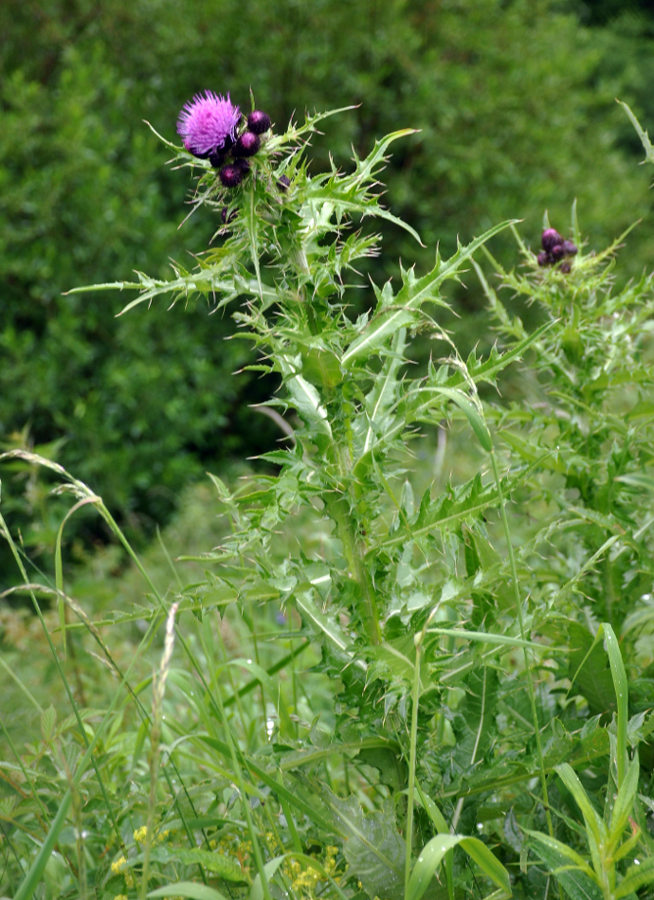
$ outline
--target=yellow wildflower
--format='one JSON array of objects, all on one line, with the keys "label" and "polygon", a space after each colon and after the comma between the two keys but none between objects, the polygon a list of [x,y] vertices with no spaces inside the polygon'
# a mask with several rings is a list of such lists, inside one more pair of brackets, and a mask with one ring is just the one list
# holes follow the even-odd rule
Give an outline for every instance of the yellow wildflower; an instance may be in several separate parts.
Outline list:
[{"label": "yellow wildflower", "polygon": [[125,856],[121,856],[119,859],[111,863],[111,870],[113,874],[117,874],[121,872],[127,863]]}]

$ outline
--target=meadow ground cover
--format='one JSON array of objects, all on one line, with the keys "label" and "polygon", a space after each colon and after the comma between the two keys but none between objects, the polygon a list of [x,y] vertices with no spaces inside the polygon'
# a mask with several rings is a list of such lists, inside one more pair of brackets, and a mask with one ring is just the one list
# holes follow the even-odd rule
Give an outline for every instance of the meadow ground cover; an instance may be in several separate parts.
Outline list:
[{"label": "meadow ground cover", "polygon": [[[25,583],[4,599],[27,598],[37,617],[52,670],[51,702],[5,664],[39,733],[24,743],[3,715],[3,786],[0,798],[2,891],[18,900],[29,898],[329,898],[415,900],[422,897],[646,899],[654,889],[652,773],[654,682],[652,403],[653,274],[622,285],[616,278],[622,234],[607,249],[588,248],[574,208],[568,228],[547,221],[531,247],[515,221],[499,223],[423,272],[404,265],[383,286],[367,282],[356,267],[382,248],[374,223],[391,224],[419,243],[418,234],[382,204],[380,179],[392,144],[413,139],[411,129],[388,134],[345,170],[311,171],[309,139],[337,113],[314,115],[281,131],[253,104],[248,114],[228,96],[207,92],[188,102],[177,125],[184,146],[162,138],[177,164],[195,177],[190,212],[215,220],[215,237],[189,268],[174,262],[172,276],[94,286],[136,292],[124,311],[166,297],[172,306],[203,300],[216,312],[229,311],[250,351],[250,369],[278,379],[266,409],[281,439],[239,478],[208,476],[215,502],[197,514],[220,517],[211,547],[163,547],[173,579],[153,579],[95,490],[55,463],[23,450],[3,455],[3,466],[43,467],[71,506],[54,539],[54,582],[37,577],[3,517],[0,527]],[[143,595],[125,605],[111,597],[98,613],[61,563],[68,520],[94,510],[143,579]],[[462,280],[485,298],[491,350],[460,355],[448,332],[447,284]],[[507,270],[492,255],[493,236],[514,234],[517,265]]]}]

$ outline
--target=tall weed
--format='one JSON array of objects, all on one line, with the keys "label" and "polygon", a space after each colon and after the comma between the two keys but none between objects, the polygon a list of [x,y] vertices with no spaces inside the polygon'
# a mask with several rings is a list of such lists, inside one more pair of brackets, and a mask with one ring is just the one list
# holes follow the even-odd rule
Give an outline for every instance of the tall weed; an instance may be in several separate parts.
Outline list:
[{"label": "tall weed", "polygon": [[[205,574],[185,584],[183,561],[169,561],[176,580],[166,593],[158,589],[97,494],[55,464],[18,450],[3,458],[50,468],[74,501],[70,513],[95,508],[140,569],[147,591],[142,603],[101,621],[65,588],[61,555],[66,519],[56,536],[54,585],[34,584],[5,520],[0,525],[26,582],[23,590],[40,616],[44,597],[55,597],[59,626],[49,643],[73,716],[38,707],[42,738],[23,749],[7,739],[3,804],[5,890],[25,897],[370,898],[540,897],[645,898],[654,881],[650,791],[654,651],[652,603],[652,275],[616,290],[613,279],[617,244],[597,253],[586,247],[573,210],[570,257],[537,261],[512,221],[495,226],[422,273],[401,265],[396,280],[368,285],[356,266],[379,249],[379,237],[363,226],[382,220],[419,236],[382,205],[380,179],[392,143],[411,139],[411,130],[392,132],[347,170],[311,173],[308,141],[330,112],[264,135],[248,175],[227,189],[210,163],[165,140],[177,164],[200,172],[192,200],[195,215],[216,215],[216,238],[191,269],[174,263],[172,278],[94,286],[138,292],[124,310],[165,296],[172,305],[204,299],[216,313],[228,308],[252,350],[250,369],[276,377],[280,387],[266,407],[280,429],[280,444],[253,462],[252,473],[232,483],[210,475],[224,537],[196,557]],[[445,284],[464,278],[483,290],[495,339],[491,352],[460,356],[449,335]],[[92,644],[113,689],[96,707],[72,678]],[[506,272],[486,246],[506,229],[515,233],[518,266]],[[115,658],[111,639],[138,619],[141,640]]]}]

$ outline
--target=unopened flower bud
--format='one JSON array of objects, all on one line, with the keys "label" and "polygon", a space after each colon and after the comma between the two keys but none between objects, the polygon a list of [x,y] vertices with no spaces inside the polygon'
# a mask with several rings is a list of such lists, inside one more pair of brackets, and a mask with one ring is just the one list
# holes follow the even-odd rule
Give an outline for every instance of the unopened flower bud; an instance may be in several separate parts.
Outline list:
[{"label": "unopened flower bud", "polygon": [[226,163],[227,155],[223,149],[219,149],[209,155],[208,159],[210,163],[213,167],[219,169]]},{"label": "unopened flower bud", "polygon": [[546,265],[550,262],[548,253],[546,251],[542,251],[538,253],[537,258],[538,265],[542,267]]},{"label": "unopened flower bud", "polygon": [[233,148],[233,154],[237,157],[248,157],[252,156],[259,150],[260,142],[258,135],[251,131],[245,131],[237,140]]},{"label": "unopened flower bud", "polygon": [[270,128],[271,124],[270,116],[266,113],[260,110],[255,110],[248,115],[248,129],[255,134],[262,134]]},{"label": "unopened flower bud", "polygon": [[219,175],[221,183],[226,187],[230,188],[238,186],[243,178],[243,174],[239,167],[232,164],[225,165],[220,171]]},{"label": "unopened flower bud", "polygon": [[566,274],[570,272],[571,270],[571,263],[568,261],[564,261],[559,268],[559,271]]},{"label": "unopened flower bud", "polygon": [[243,178],[249,173],[251,169],[250,164],[246,159],[239,157],[234,160],[233,165],[241,174]]},{"label": "unopened flower bud", "polygon": [[552,260],[556,262],[560,260],[565,256],[565,252],[562,244],[556,244],[549,249],[549,254]]},{"label": "unopened flower bud", "polygon": [[199,152],[194,149],[188,140],[184,140],[183,143],[186,150],[197,158],[204,159],[209,157],[209,152]]},{"label": "unopened flower bud", "polygon": [[277,184],[281,190],[286,191],[290,185],[290,180],[288,176],[283,175],[278,179]]},{"label": "unopened flower bud", "polygon": [[578,249],[574,243],[568,240],[564,240],[562,246],[565,256],[572,256],[577,255]]},{"label": "unopened flower bud", "polygon": [[548,228],[543,231],[541,240],[543,249],[548,252],[552,251],[553,247],[557,245],[561,245],[564,242],[562,237],[554,228]]}]

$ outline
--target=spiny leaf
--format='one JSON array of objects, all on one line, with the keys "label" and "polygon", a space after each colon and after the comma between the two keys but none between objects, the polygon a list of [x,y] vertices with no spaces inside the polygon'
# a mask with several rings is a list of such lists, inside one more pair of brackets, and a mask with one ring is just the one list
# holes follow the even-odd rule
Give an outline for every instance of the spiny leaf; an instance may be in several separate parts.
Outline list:
[{"label": "spiny leaf", "polygon": [[344,839],[343,851],[352,873],[360,880],[371,897],[379,896],[389,900],[403,900],[403,870],[404,846],[398,831],[392,798],[388,798],[376,812],[364,814],[359,801],[354,797],[340,799],[331,793],[329,803],[341,824]]},{"label": "spiny leaf", "polygon": [[456,276],[464,262],[470,258],[485,242],[511,224],[507,221],[493,227],[464,247],[460,247],[448,261],[443,262],[438,255],[434,268],[426,275],[417,280],[407,272],[405,283],[395,298],[394,309],[384,310],[373,316],[364,333],[355,339],[343,355],[341,362],[343,366],[362,355],[368,355],[380,347],[397,329],[411,324],[414,319],[414,313],[423,303],[430,302],[444,306],[448,306],[436,293],[437,289],[443,282]]},{"label": "spiny leaf", "polygon": [[646,154],[644,162],[654,163],[654,146],[650,141],[648,133],[643,129],[638,120],[628,105],[624,101],[616,100],[622,106],[635,129],[640,139]]}]

